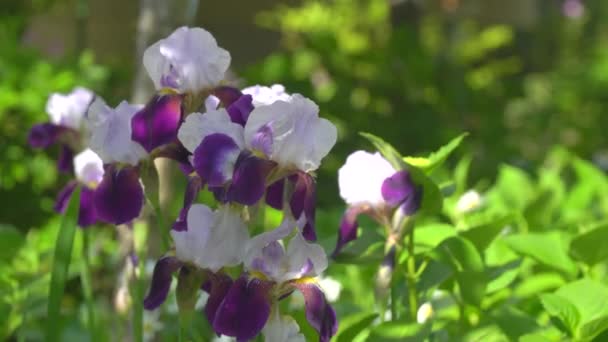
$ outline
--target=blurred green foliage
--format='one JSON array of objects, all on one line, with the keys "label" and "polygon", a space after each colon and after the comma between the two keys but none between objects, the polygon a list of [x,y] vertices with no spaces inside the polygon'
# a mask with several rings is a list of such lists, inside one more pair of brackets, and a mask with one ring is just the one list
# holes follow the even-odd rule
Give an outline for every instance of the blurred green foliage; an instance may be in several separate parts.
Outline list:
[{"label": "blurred green foliage", "polygon": [[0,19],[0,103],[0,135],[2,142],[0,149],[0,195],[2,201],[0,208],[0,217],[2,222],[10,222],[24,229],[43,224],[51,213],[54,198],[59,182],[54,160],[58,152],[58,147],[52,148],[50,154],[46,151],[32,150],[27,144],[27,134],[34,124],[49,121],[48,115],[44,112],[47,97],[54,92],[70,92],[74,86],[84,86],[96,90],[102,90],[108,79],[109,70],[94,63],[93,54],[86,52],[77,57],[67,56],[59,60],[50,60],[38,51],[23,46],[21,41],[27,18],[35,12],[29,7],[23,7],[20,14],[2,12]]},{"label": "blurred green foliage", "polygon": [[[608,28],[608,4],[603,1],[585,1],[585,15],[580,18],[569,18],[563,15],[560,1],[535,1],[534,23],[525,27],[503,24],[482,23],[483,13],[476,17],[465,11],[466,1],[425,1],[339,0],[321,1],[307,0],[297,7],[280,6],[272,11],[259,14],[257,20],[260,25],[281,34],[282,49],[244,72],[249,83],[283,83],[289,91],[307,94],[320,104],[321,111],[339,125],[340,141],[325,168],[322,197],[330,203],[335,201],[335,172],[348,153],[362,145],[357,131],[377,132],[402,151],[410,153],[431,150],[459,132],[471,132],[467,144],[474,157],[473,177],[491,177],[498,162],[507,161],[530,169],[539,163],[553,144],[563,145],[587,159],[606,152],[604,133],[608,118],[604,113],[608,91]],[[463,10],[445,8],[445,3],[460,4]],[[505,16],[504,21],[517,19]]]}]

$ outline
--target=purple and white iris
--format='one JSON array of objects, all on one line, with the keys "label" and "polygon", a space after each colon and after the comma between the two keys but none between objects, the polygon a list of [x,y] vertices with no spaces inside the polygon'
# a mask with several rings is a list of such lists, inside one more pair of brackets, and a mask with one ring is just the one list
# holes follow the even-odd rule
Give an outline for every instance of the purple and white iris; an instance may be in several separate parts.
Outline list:
[{"label": "purple and white iris", "polygon": [[34,125],[30,131],[28,137],[28,141],[31,146],[35,148],[47,148],[56,143],[61,144],[61,151],[58,160],[58,167],[59,171],[67,173],[72,172],[73,166],[72,164],[74,153],[81,150],[84,143],[82,140],[82,133],[85,129],[83,121],[86,111],[94,96],[90,90],[80,87],[76,87],[71,93],[65,94],[54,93],[49,98],[46,104],[46,111],[49,116],[50,122]]},{"label": "purple and white iris", "polygon": [[365,151],[356,151],[347,157],[346,163],[338,170],[338,178],[340,195],[349,206],[344,215],[341,222],[336,246],[333,255],[337,255],[347,243],[357,238],[357,217],[361,214],[366,214],[381,224],[387,226],[391,224],[391,216],[394,209],[398,208],[403,215],[412,215],[418,210],[421,200],[421,188],[413,182],[408,170],[397,170],[378,152],[373,154]]},{"label": "purple and white iris", "polygon": [[[307,322],[319,333],[319,341],[328,341],[337,332],[337,321],[335,312],[327,300],[315,278],[327,268],[327,258],[323,249],[319,245],[307,242],[295,225],[302,226],[301,222],[297,223],[287,217],[280,226],[272,231],[261,234],[251,239],[247,245],[244,265],[247,272],[232,285],[219,305],[211,322],[216,332],[242,340],[247,340],[254,337],[264,329],[267,340],[272,341],[277,336],[292,336],[296,341],[299,337],[292,324],[287,324],[278,314],[278,302],[296,290],[300,291],[305,298]],[[286,249],[282,243],[289,238]]]},{"label": "purple and white iris", "polygon": [[201,28],[179,27],[170,36],[155,43],[146,50],[143,57],[143,63],[157,90],[168,88],[172,89],[182,94],[197,94],[216,87],[222,81],[231,61],[231,56],[227,51],[219,47],[214,37],[207,31]]}]

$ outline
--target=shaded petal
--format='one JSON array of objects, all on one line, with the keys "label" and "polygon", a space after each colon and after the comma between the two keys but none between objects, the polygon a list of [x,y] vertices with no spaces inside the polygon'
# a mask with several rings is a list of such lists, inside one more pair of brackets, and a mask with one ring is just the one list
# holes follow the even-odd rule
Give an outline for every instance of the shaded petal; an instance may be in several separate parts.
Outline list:
[{"label": "shaded petal", "polygon": [[416,193],[416,186],[412,181],[409,172],[406,170],[401,170],[386,179],[382,185],[382,195],[385,201],[391,206],[397,206],[408,202],[407,206],[404,208],[410,212],[417,210],[416,198],[419,196]]},{"label": "shaded petal", "polygon": [[233,122],[244,126],[252,110],[253,110],[252,97],[251,95],[242,95],[235,101],[228,106],[227,109],[228,112],[232,121]]},{"label": "shaded petal", "polygon": [[296,321],[289,316],[282,316],[280,315],[278,306],[275,306],[271,315],[262,332],[263,333],[265,342],[305,342],[306,340],[303,334],[300,333],[300,329]]},{"label": "shaded petal", "polygon": [[178,270],[183,265],[181,261],[174,257],[168,256],[160,259],[156,264],[153,273],[149,292],[144,300],[143,306],[147,310],[153,310],[160,306],[165,300],[170,289],[172,278],[172,274]]},{"label": "shaded petal", "polygon": [[104,173],[103,162],[97,154],[90,149],[86,149],[74,157],[74,172],[77,178],[80,182],[89,186],[93,185],[96,186],[103,178]]},{"label": "shaded petal", "polygon": [[247,87],[242,90],[243,94],[248,94],[252,95],[253,99],[253,105],[256,107],[264,105],[268,105],[273,103],[278,100],[288,101],[291,96],[285,92],[285,87],[279,84],[275,84],[270,87],[258,85]]},{"label": "shaded petal", "polygon": [[233,280],[226,274],[221,273],[219,274],[211,274],[209,279],[203,286],[204,290],[210,294],[208,298],[204,310],[205,314],[210,324],[214,322],[217,311],[233,283]]},{"label": "shaded petal", "polygon": [[285,179],[284,178],[275,182],[267,187],[266,193],[266,197],[265,199],[267,204],[271,207],[278,210],[282,210],[283,206],[283,196]]},{"label": "shaded petal", "polygon": [[316,195],[316,185],[312,176],[306,173],[298,172],[297,174],[290,177],[290,181],[294,182],[294,190],[290,202],[290,207],[294,218],[298,219],[304,213],[306,221],[302,231],[303,236],[309,241],[316,241],[315,223]]},{"label": "shaded petal", "polygon": [[94,95],[90,90],[80,87],[75,87],[71,93],[67,94],[53,93],[48,99],[46,105],[46,111],[49,115],[52,123],[78,130],[81,128],[81,122],[89,105],[93,99]]},{"label": "shaded petal", "polygon": [[118,225],[129,222],[138,217],[144,204],[144,197],[143,188],[139,179],[139,173],[137,167],[125,167],[119,169],[113,166],[109,166],[105,173],[101,182],[95,191],[94,198],[95,208],[100,219],[106,222]]},{"label": "shaded petal", "polygon": [[283,280],[295,279],[307,276],[317,276],[327,269],[328,263],[326,254],[323,248],[317,244],[307,242],[301,234],[296,234],[289,242],[287,249],[286,255],[289,265]]},{"label": "shaded petal", "polygon": [[257,335],[263,328],[270,314],[271,305],[270,298],[270,291],[272,287],[272,283],[257,279],[248,280],[247,277],[243,276],[233,283],[217,311],[212,325],[216,333],[234,337],[238,340],[246,340],[251,339]]},{"label": "shaded petal", "polygon": [[63,144],[61,148],[57,162],[57,167],[60,172],[65,173],[71,173],[74,169],[74,153],[72,149],[67,145]]},{"label": "shaded petal", "polygon": [[342,218],[340,224],[336,246],[332,254],[332,257],[335,257],[348,242],[352,241],[357,239],[358,227],[357,219],[360,214],[364,213],[369,209],[365,206],[355,206],[347,209]]},{"label": "shaded petal", "polygon": [[232,183],[228,189],[227,200],[246,205],[252,205],[256,203],[263,197],[266,187],[266,180],[268,175],[276,165],[274,162],[264,159],[259,158],[247,152],[244,152],[240,154],[235,166],[235,170],[232,179]]},{"label": "shaded petal", "polygon": [[236,88],[228,86],[221,86],[213,89],[213,95],[217,97],[225,108],[227,108],[236,101],[243,95],[240,90]]},{"label": "shaded petal", "polygon": [[252,140],[250,145],[253,150],[262,152],[264,156],[271,156],[273,148],[273,131],[271,125],[265,124],[259,128],[257,132],[252,136]]},{"label": "shaded petal", "polygon": [[182,114],[182,108],[181,108],[183,96],[175,94],[169,94],[167,95],[156,95],[147,103],[145,107],[134,115],[131,122],[132,126],[131,139],[139,143],[148,153],[157,147],[174,141],[177,137],[177,132],[181,122]]},{"label": "shaded petal", "polygon": [[332,336],[336,334],[338,327],[337,317],[335,311],[327,301],[321,289],[315,284],[307,282],[295,282],[294,285],[304,296],[306,308],[306,318],[309,323],[319,334],[319,341],[324,342],[329,342]]},{"label": "shaded petal", "polygon": [[67,130],[65,127],[50,123],[43,123],[41,124],[37,124],[32,127],[28,135],[28,142],[31,147],[36,148],[46,148],[55,143],[63,132]]},{"label": "shaded petal", "polygon": [[198,175],[194,174],[188,176],[188,183],[185,191],[184,196],[183,206],[175,223],[173,224],[172,229],[178,231],[184,231],[188,229],[187,222],[187,214],[189,210],[201,189],[203,185],[202,179]]},{"label": "shaded petal", "polygon": [[79,226],[84,228],[97,223],[98,219],[97,214],[94,203],[94,195],[95,191],[83,185],[80,195],[80,204],[78,222]]},{"label": "shaded petal", "polygon": [[237,159],[240,153],[240,148],[230,136],[219,133],[206,136],[194,152],[192,164],[199,175],[206,181],[209,186],[221,186],[231,179]]},{"label": "shaded petal", "polygon": [[210,135],[219,133],[224,134],[232,138],[237,145],[242,149],[244,145],[243,134],[243,127],[231,121],[230,117],[226,109],[223,108],[209,111],[204,114],[198,113],[189,114],[179,129],[178,134],[178,139],[189,152],[194,152],[201,143],[204,138]]}]

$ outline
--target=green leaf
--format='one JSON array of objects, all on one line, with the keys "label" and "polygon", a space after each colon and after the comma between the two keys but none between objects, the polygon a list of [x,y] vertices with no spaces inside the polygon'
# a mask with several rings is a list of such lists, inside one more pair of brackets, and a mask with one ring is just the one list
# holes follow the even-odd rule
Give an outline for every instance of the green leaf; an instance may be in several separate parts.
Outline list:
[{"label": "green leaf", "polygon": [[491,222],[472,227],[463,231],[459,234],[468,240],[471,241],[480,252],[483,252],[498,235],[507,225],[513,221],[512,216],[508,215],[494,220]]},{"label": "green leaf", "polygon": [[378,317],[377,313],[364,312],[352,315],[345,317],[340,321],[339,330],[335,338],[335,342],[350,342],[358,335],[363,331],[370,328],[370,326],[374,320]]},{"label": "green leaf", "polygon": [[391,165],[397,170],[403,169],[405,164],[402,160],[401,154],[391,145],[379,137],[370,133],[360,132],[360,135],[370,141],[374,146]]},{"label": "green leaf", "polygon": [[414,342],[423,341],[427,338],[431,330],[431,325],[427,324],[423,325],[415,323],[409,323],[405,321],[394,321],[383,323],[373,328],[368,340],[373,341],[382,342],[387,341]]},{"label": "green leaf", "polygon": [[440,213],[443,205],[443,195],[437,184],[420,169],[408,164],[406,167],[415,185],[422,186],[422,199],[420,208],[420,212],[425,214],[432,215]]},{"label": "green leaf", "polygon": [[416,252],[427,251],[430,249],[434,248],[438,245],[443,241],[448,238],[456,235],[456,229],[452,225],[441,223],[433,223],[415,227],[415,238]]},{"label": "green leaf", "polygon": [[347,250],[342,251],[334,257],[334,262],[342,264],[352,264],[356,265],[373,263],[377,263],[381,262],[384,258],[384,242],[378,241],[380,242],[375,242],[369,245],[364,249],[358,252],[354,248],[350,248]]},{"label": "green leaf", "polygon": [[10,225],[0,224],[0,260],[8,260],[12,259],[17,252],[21,247],[25,241],[25,237],[14,227]]},{"label": "green leaf", "polygon": [[463,133],[441,147],[436,151],[432,153],[426,158],[414,157],[404,157],[403,160],[409,164],[414,165],[422,169],[428,174],[430,173],[438,167],[442,165],[452,152],[460,145],[462,141],[469,133]]},{"label": "green leaf", "polygon": [[579,340],[591,340],[608,328],[608,288],[602,284],[589,279],[584,278],[574,282],[566,284],[560,288],[553,294],[545,294],[541,298],[544,307],[550,314],[557,317],[571,331],[573,336]]},{"label": "green leaf", "polygon": [[583,233],[575,237],[570,244],[570,253],[574,258],[592,266],[608,259],[608,223],[604,223],[589,231]]},{"label": "green leaf", "polygon": [[542,273],[538,274],[532,275],[523,279],[519,285],[515,288],[514,293],[515,297],[524,298],[535,296],[540,293],[556,289],[565,284],[564,278],[560,275],[556,273]]},{"label": "green leaf", "polygon": [[566,299],[556,294],[543,294],[541,297],[541,302],[546,311],[551,315],[557,317],[564,325],[568,330],[571,336],[575,336],[579,324],[581,319],[581,316],[576,306]]},{"label": "green leaf", "polygon": [[485,293],[485,289],[487,285],[487,277],[484,271],[484,265],[481,256],[474,245],[469,241],[461,237],[454,236],[445,240],[432,252],[432,256],[443,263],[450,265],[455,272],[455,278],[458,283],[462,298],[467,302],[478,306]]},{"label": "green leaf", "polygon": [[568,256],[562,236],[559,232],[551,232],[549,233],[534,233],[513,235],[505,238],[507,245],[519,254],[529,257],[540,263],[574,277],[577,272],[577,268],[573,261]]},{"label": "green leaf", "polygon": [[79,211],[80,187],[77,187],[70,198],[66,212],[62,220],[56,242],[54,255],[49,294],[46,339],[48,341],[58,341],[61,336],[61,318],[60,316],[61,302],[64,292],[69,267]]}]

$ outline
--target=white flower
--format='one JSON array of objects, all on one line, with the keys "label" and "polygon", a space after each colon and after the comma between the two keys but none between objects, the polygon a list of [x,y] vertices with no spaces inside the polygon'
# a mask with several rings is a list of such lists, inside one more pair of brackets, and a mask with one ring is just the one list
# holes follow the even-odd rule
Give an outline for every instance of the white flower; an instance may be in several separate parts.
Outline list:
[{"label": "white flower", "polygon": [[76,177],[79,181],[85,184],[97,184],[101,182],[104,173],[103,162],[99,156],[94,152],[90,149],[86,149],[74,157],[74,169]]},{"label": "white flower", "polygon": [[330,302],[336,302],[340,295],[342,288],[342,284],[333,278],[329,277],[322,277],[318,280],[318,284],[324,292],[326,299]]},{"label": "white flower", "polygon": [[214,37],[207,31],[201,28],[179,27],[170,36],[155,43],[144,52],[143,63],[157,90],[168,87],[183,93],[197,93],[203,90],[217,86],[223,79],[231,61],[230,53],[219,47]]},{"label": "white flower", "polygon": [[483,199],[481,195],[477,191],[473,190],[469,190],[461,196],[458,200],[456,204],[456,211],[460,213],[467,213],[475,210],[479,208],[483,203]]},{"label": "white flower", "polygon": [[185,148],[193,153],[201,143],[203,139],[209,135],[217,133],[226,135],[233,139],[236,144],[242,149],[244,147],[243,130],[241,125],[231,122],[230,117],[226,110],[222,108],[217,110],[211,110],[204,114],[198,113],[193,113],[187,116],[185,121],[181,126],[178,132],[178,138]]},{"label": "white flower", "polygon": [[86,112],[89,105],[95,95],[90,90],[81,87],[77,87],[70,93],[65,95],[57,93],[52,94],[49,98],[46,104],[46,110],[50,117],[51,123],[79,130],[81,128],[82,120]]},{"label": "white flower", "polygon": [[386,159],[381,154],[377,152],[373,154],[365,151],[356,151],[347,157],[345,164],[338,170],[338,179],[340,195],[349,205],[366,204],[376,207],[385,204],[381,191],[381,188],[384,181],[389,177],[393,175],[396,171]]},{"label": "white flower", "polygon": [[304,172],[315,171],[319,166],[321,161],[329,152],[336,142],[337,136],[337,129],[331,122],[318,116],[319,108],[314,102],[298,94],[294,94],[288,101],[279,100],[269,105],[259,106],[252,111],[245,126],[245,142],[250,150],[262,151],[269,158],[285,168],[296,168]]},{"label": "white flower", "polygon": [[89,147],[106,163],[120,162],[135,165],[142,159],[147,158],[147,153],[141,145],[131,139],[132,130],[131,119],[143,107],[130,104],[124,100],[114,109],[109,107],[99,96],[91,105],[88,112],[87,119],[91,135],[89,143]]},{"label": "white flower", "polygon": [[300,333],[300,329],[296,321],[289,316],[279,314],[278,307],[275,307],[264,328],[262,331],[266,342],[306,342],[304,335]]},{"label": "white flower", "polygon": [[147,310],[144,310],[143,321],[143,341],[153,341],[157,333],[162,330],[164,326],[160,320],[160,316],[161,310],[155,310],[151,311]]},{"label": "white flower", "polygon": [[247,227],[237,211],[232,210],[229,206],[222,206],[214,212],[206,205],[196,204],[189,209],[187,217],[188,231],[170,231],[176,245],[176,255],[179,260],[192,263],[203,269],[207,269],[216,272],[224,266],[235,266],[242,262],[245,246],[249,238]]},{"label": "white flower", "polygon": [[280,226],[272,231],[260,234],[249,241],[244,262],[247,269],[261,272],[274,281],[281,283],[306,276],[308,277],[320,275],[327,268],[328,264],[327,257],[322,247],[317,244],[307,242],[298,230],[288,243],[286,250],[280,240],[285,238],[292,233],[296,225],[302,226],[303,220],[301,220],[297,223],[290,219],[286,218]]},{"label": "white flower", "polygon": [[424,302],[419,308],[417,312],[417,323],[422,324],[426,323],[432,316],[433,314],[433,308],[430,302]]},{"label": "white flower", "polygon": [[242,91],[243,94],[247,94],[252,96],[252,104],[256,107],[264,105],[269,105],[279,100],[285,101],[289,100],[291,96],[285,92],[285,87],[279,84],[275,84],[269,87],[258,85],[253,86],[245,88]]}]

